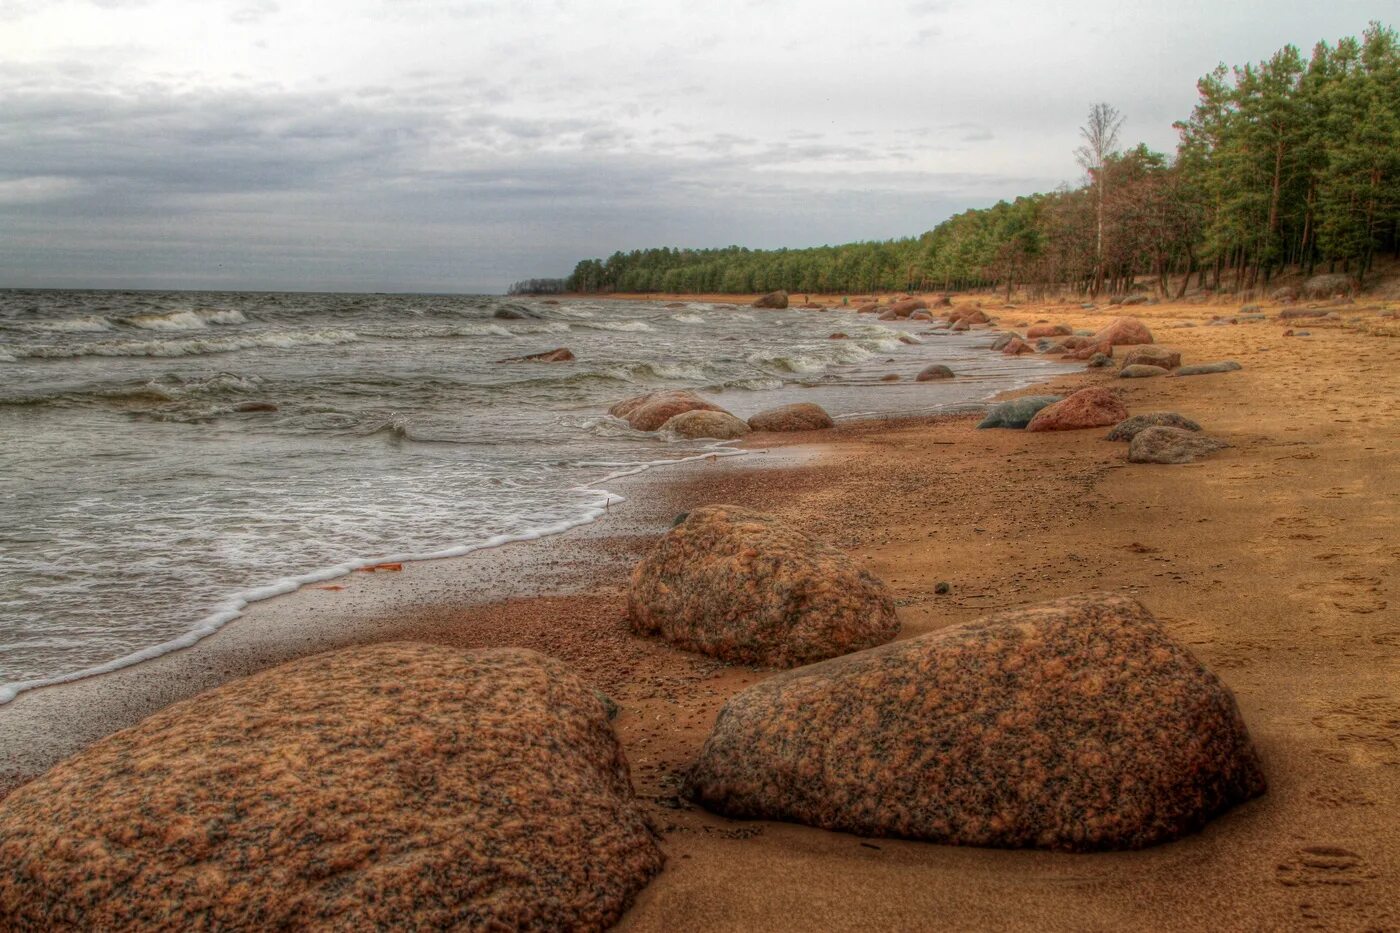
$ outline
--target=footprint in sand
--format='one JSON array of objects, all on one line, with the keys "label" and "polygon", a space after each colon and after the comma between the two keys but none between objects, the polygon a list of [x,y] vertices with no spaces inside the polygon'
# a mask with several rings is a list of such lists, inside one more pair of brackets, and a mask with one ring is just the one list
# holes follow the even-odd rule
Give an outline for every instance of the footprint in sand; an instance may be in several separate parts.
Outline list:
[{"label": "footprint in sand", "polygon": [[1275,877],[1278,883],[1288,887],[1313,886],[1354,886],[1374,878],[1375,874],[1360,855],[1347,849],[1334,846],[1316,845],[1302,848],[1276,866]]}]

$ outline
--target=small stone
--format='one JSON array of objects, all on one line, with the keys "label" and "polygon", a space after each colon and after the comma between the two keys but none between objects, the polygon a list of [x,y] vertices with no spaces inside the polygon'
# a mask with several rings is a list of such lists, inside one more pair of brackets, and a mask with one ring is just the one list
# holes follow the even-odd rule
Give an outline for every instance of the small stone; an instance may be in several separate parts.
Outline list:
[{"label": "small stone", "polygon": [[949,583],[945,581],[936,583],[934,590],[935,594],[940,595],[946,595],[950,593],[951,588]]},{"label": "small stone", "polygon": [[1243,368],[1237,361],[1221,361],[1217,362],[1182,366],[1171,375],[1175,376],[1189,376],[1237,371]]},{"label": "small stone", "polygon": [[1140,432],[1150,427],[1163,426],[1198,432],[1202,429],[1197,422],[1175,412],[1154,412],[1131,417],[1119,423],[1104,438],[1111,441],[1130,441]]},{"label": "small stone", "polygon": [[1229,447],[1227,443],[1200,433],[1175,427],[1159,426],[1147,428],[1137,433],[1129,443],[1128,458],[1130,462],[1172,464],[1189,463],[1222,449]]},{"label": "small stone", "polygon": [[955,374],[948,366],[940,364],[933,364],[922,370],[916,377],[916,381],[920,382],[954,378]]},{"label": "small stone", "polygon": [[1145,378],[1167,375],[1169,370],[1163,367],[1141,364],[1123,366],[1118,374],[1118,378]]}]

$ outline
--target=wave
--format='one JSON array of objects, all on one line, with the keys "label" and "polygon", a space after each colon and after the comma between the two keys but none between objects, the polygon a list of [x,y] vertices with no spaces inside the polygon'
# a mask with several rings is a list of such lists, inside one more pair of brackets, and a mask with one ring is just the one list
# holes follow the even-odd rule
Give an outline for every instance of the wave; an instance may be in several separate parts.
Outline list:
[{"label": "wave", "polygon": [[255,334],[144,341],[128,340],[109,340],[74,346],[37,346],[11,349],[5,352],[24,358],[61,359],[89,356],[106,357],[174,357],[216,354],[256,348],[281,349],[315,346],[332,346],[356,341],[361,338],[355,332],[344,330],[325,330],[321,331],[273,331]]},{"label": "wave", "polygon": [[750,355],[746,360],[752,365],[767,369],[796,374],[808,374],[821,372],[833,365],[859,362],[873,356],[872,350],[848,341],[834,343],[832,347],[812,348],[799,348],[777,351],[761,351]]},{"label": "wave", "polygon": [[677,322],[691,324],[702,324],[706,323],[706,319],[702,316],[698,314],[688,313],[674,315],[672,319]]},{"label": "wave", "polygon": [[29,325],[34,329],[47,332],[68,333],[90,333],[107,331],[111,329],[111,323],[105,318],[95,315],[78,318],[39,322]]},{"label": "wave", "polygon": [[581,321],[576,326],[592,329],[622,332],[649,332],[655,329],[644,321]]}]

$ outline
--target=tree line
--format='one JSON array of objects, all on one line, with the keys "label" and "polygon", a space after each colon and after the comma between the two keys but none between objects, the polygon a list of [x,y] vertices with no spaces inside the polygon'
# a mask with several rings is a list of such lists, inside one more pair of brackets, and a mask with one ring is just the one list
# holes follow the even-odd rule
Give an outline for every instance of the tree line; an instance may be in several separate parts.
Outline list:
[{"label": "tree line", "polygon": [[1189,117],[1175,124],[1181,139],[1173,157],[1139,145],[1122,151],[1117,145],[1123,117],[1105,103],[1091,109],[1076,156],[1086,172],[1082,186],[1035,194],[960,213],[918,237],[799,249],[644,249],[579,262],[561,287],[578,292],[754,293],[782,289],[803,294],[986,288],[1024,289],[1033,295],[1051,292],[1120,293],[1145,281],[1160,294],[1184,294],[1193,279],[1199,287],[1236,291],[1263,287],[1284,270],[1347,272],[1362,281],[1382,255],[1400,256],[1400,42],[1394,29],[1373,22],[1361,37],[1318,43],[1308,57],[1289,44],[1265,61],[1229,69],[1222,65],[1198,81],[1199,100]]}]

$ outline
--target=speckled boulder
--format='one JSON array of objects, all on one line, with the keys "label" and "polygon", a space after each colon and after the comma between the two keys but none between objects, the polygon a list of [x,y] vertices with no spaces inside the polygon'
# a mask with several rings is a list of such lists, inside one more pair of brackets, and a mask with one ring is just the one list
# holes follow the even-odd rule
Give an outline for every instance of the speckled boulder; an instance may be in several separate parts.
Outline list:
[{"label": "speckled boulder", "polygon": [[614,923],[664,860],[634,798],[626,763],[598,695],[558,661],[519,648],[468,652],[423,644],[397,643],[342,650],[294,661],[180,702],[99,742],[12,793],[0,806],[0,928],[9,930],[378,929],[602,929]]},{"label": "speckled boulder", "polygon": [[752,307],[767,309],[785,309],[789,307],[789,297],[786,291],[778,290],[766,294],[758,298],[752,303]]},{"label": "speckled boulder", "polygon": [[1128,458],[1130,462],[1174,464],[1189,463],[1230,446],[1228,443],[1201,433],[1176,427],[1153,426],[1136,433],[1129,443]]},{"label": "speckled boulder", "polygon": [[1034,432],[1076,430],[1117,424],[1128,416],[1127,410],[1120,400],[1109,390],[1095,386],[1078,390],[1059,402],[1041,409],[1026,426],[1027,431]]},{"label": "speckled boulder", "polygon": [[746,422],[725,411],[694,410],[681,413],[671,418],[662,426],[663,430],[688,439],[734,439],[748,434],[751,430]]},{"label": "speckled boulder", "polygon": [[1169,370],[1163,367],[1144,364],[1134,364],[1123,367],[1118,374],[1118,378],[1147,378],[1163,376],[1168,374]]},{"label": "speckled boulder", "polygon": [[1122,365],[1126,367],[1132,365],[1148,365],[1155,366],[1165,369],[1173,369],[1181,366],[1181,355],[1179,351],[1173,351],[1154,345],[1135,346],[1125,353]]},{"label": "speckled boulder", "polygon": [[1013,337],[1002,347],[1001,352],[1005,355],[1012,356],[1035,353],[1034,347],[1027,343],[1019,337]]},{"label": "speckled boulder", "polygon": [[824,409],[813,403],[796,403],[764,411],[754,415],[748,419],[749,427],[755,431],[791,432],[834,428],[834,422]]},{"label": "speckled boulder", "polygon": [[895,836],[964,845],[1073,850],[1133,849],[1168,841],[1198,829],[1213,816],[1266,790],[1260,763],[1230,691],[1138,603],[1125,597],[1094,594],[1013,611],[776,675],[742,691],[725,705],[686,782],[686,793],[706,807],[731,817],[786,820],[869,836]]},{"label": "speckled boulder", "polygon": [[1150,427],[1163,426],[1198,432],[1202,429],[1198,423],[1176,412],[1154,412],[1133,416],[1119,423],[1106,435],[1106,439],[1112,441],[1130,441],[1140,432]]},{"label": "speckled boulder", "polygon": [[1030,327],[1027,331],[1025,336],[1029,339],[1046,337],[1067,336],[1072,334],[1072,328],[1065,324],[1041,324]]},{"label": "speckled boulder", "polygon": [[920,371],[916,377],[916,381],[920,382],[955,378],[955,374],[948,366],[940,364],[933,364]]},{"label": "speckled boulder", "polygon": [[983,420],[976,426],[980,429],[999,428],[1020,429],[1026,427],[1039,411],[1062,400],[1062,396],[1048,395],[1034,395],[1022,397],[999,403],[990,408]]},{"label": "speckled boulder", "polygon": [[630,398],[616,404],[609,409],[609,413],[628,422],[631,427],[641,431],[655,431],[676,415],[691,410],[724,411],[720,408],[688,390],[661,390]]},{"label": "speckled boulder", "polygon": [[1150,331],[1140,320],[1130,317],[1123,317],[1115,320],[1089,338],[1095,343],[1107,343],[1114,346],[1119,345],[1151,344],[1155,341]]},{"label": "speckled boulder", "polygon": [[633,571],[629,593],[629,611],[634,631],[658,635],[676,646],[734,662],[790,667],[878,645],[891,639],[900,629],[891,595],[880,581],[857,567],[845,553],[790,527],[774,517],[735,506],[717,505],[694,509],[668,531]]}]

